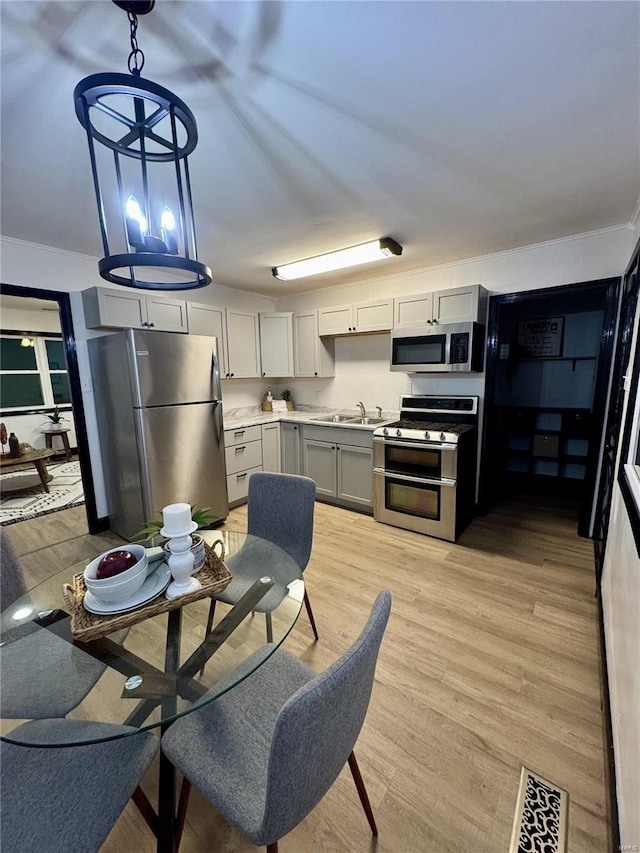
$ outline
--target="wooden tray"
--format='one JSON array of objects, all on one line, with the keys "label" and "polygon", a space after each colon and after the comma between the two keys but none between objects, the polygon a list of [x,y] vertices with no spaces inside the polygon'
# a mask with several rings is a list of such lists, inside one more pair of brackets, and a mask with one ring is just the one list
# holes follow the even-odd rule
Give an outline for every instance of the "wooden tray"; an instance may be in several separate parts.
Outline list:
[{"label": "wooden tray", "polygon": [[86,591],[83,574],[79,573],[73,577],[71,584],[63,584],[63,593],[71,619],[71,632],[74,638],[83,641],[90,641],[136,624],[144,620],[175,609],[200,599],[214,595],[224,590],[231,581],[231,575],[225,564],[205,542],[205,563],[201,570],[195,575],[202,585],[201,589],[184,595],[170,601],[162,593],[150,601],[131,611],[124,613],[105,615],[92,614],[85,609],[83,604]]}]

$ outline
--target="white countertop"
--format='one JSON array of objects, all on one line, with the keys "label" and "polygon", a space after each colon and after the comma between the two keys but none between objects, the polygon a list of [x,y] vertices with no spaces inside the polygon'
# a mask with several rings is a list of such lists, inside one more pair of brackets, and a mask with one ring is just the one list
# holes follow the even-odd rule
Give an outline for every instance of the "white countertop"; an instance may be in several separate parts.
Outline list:
[{"label": "white countertop", "polygon": [[[312,424],[316,426],[325,426],[372,431],[378,426],[396,420],[400,415],[396,412],[383,412],[384,421],[376,424],[365,424],[322,422],[315,421],[319,417],[340,414],[358,417],[360,412],[349,409],[335,409],[319,408],[315,410],[297,410],[280,413],[265,412],[260,410],[231,410],[223,415],[224,430],[235,429],[277,422],[290,422]],[[370,416],[376,416],[371,413],[366,413]]]}]

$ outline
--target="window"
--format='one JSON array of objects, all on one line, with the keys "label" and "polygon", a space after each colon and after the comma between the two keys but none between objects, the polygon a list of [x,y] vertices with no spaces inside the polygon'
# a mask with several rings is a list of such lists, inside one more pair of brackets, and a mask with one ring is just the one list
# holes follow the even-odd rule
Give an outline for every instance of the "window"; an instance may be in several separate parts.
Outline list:
[{"label": "window", "polygon": [[0,336],[0,405],[3,410],[14,409],[31,409],[71,403],[71,396],[63,342],[61,338],[38,336],[23,338],[15,336],[4,335]]}]

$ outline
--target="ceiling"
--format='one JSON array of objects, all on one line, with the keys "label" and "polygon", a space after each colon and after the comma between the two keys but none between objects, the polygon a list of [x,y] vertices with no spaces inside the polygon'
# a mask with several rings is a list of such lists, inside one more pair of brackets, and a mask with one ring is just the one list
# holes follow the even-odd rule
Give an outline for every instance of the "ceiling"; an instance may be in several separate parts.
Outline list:
[{"label": "ceiling", "polygon": [[[152,13],[139,19],[138,42],[147,57],[143,75],[171,89],[192,108],[199,126],[199,144],[190,161],[200,259],[212,267],[215,283],[275,296],[422,268],[630,222],[640,193],[640,3],[628,2],[380,2],[158,0]],[[102,255],[85,135],[75,116],[72,95],[75,84],[86,75],[103,71],[125,72],[130,39],[126,14],[108,0],[1,0],[2,35],[2,234],[98,257]],[[402,258],[286,283],[272,278],[271,266],[382,237],[391,236],[404,246]]]}]

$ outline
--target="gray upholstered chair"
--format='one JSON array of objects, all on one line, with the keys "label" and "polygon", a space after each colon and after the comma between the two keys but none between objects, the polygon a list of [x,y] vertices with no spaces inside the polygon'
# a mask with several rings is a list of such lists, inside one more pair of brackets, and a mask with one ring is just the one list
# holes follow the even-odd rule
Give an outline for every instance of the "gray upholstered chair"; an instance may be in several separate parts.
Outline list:
[{"label": "gray upholstered chair", "polygon": [[[2,670],[2,688],[0,692],[0,709],[2,717],[16,719],[37,719],[45,717],[64,717],[82,701],[104,672],[105,665],[61,638],[34,623],[29,622],[3,632],[0,653],[0,666]],[[4,529],[0,527],[0,602],[3,611],[27,592],[20,562]],[[126,635],[126,631],[111,636],[113,640],[121,642]],[[57,675],[55,691],[50,676],[53,670]],[[29,674],[28,678],[23,677],[25,672]]]},{"label": "gray upholstered chair", "polygon": [[139,783],[158,750],[159,740],[155,734],[140,732],[118,738],[124,732],[132,730],[124,726],[75,720],[52,719],[25,723],[14,734],[28,729],[31,742],[63,743],[83,738],[112,736],[117,739],[84,746],[64,746],[52,748],[27,747],[5,742],[0,745],[0,781],[2,788],[2,807],[0,811],[0,850],[4,853],[63,853],[90,853],[98,851],[129,800],[138,789]]},{"label": "gray upholstered chair", "polygon": [[[277,545],[292,557],[301,573],[305,570],[311,554],[315,497],[316,489],[314,481],[307,477],[279,473],[257,472],[250,478],[248,492],[248,533]],[[273,642],[271,612],[281,603],[287,593],[287,584],[296,578],[279,564],[276,554],[271,565],[269,553],[260,547],[260,543],[249,543],[226,561],[233,578],[231,582],[224,591],[211,600],[206,632],[210,633],[213,623],[216,600],[235,605],[257,578],[269,574],[276,583],[256,606],[255,611],[265,613],[267,625],[267,642]],[[308,595],[305,589],[304,602],[316,641],[318,635]]]},{"label": "gray upholstered chair", "polygon": [[[191,782],[255,845],[266,845],[268,853],[277,853],[278,840],[294,828],[320,801],[348,761],[374,837],[378,832],[353,751],[369,704],[379,646],[390,614],[391,596],[386,590],[377,597],[366,626],[353,646],[321,675],[282,649],[278,649],[255,672],[224,695],[175,722],[161,740],[163,752],[185,775],[181,800],[184,812]],[[241,673],[237,670],[229,677],[232,684]],[[216,686],[215,693],[225,689],[226,682]],[[251,658],[242,668],[253,666]]]}]

